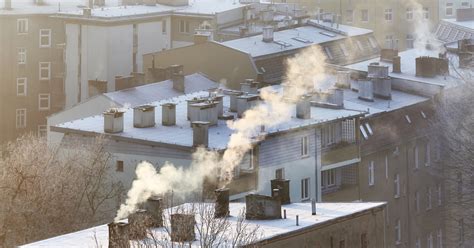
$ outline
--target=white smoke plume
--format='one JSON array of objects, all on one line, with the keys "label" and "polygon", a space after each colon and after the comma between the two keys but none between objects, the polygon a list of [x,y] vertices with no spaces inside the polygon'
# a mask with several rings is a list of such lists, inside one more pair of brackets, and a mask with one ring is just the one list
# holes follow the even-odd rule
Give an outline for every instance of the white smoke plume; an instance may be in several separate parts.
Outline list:
[{"label": "white smoke plume", "polygon": [[318,46],[312,46],[304,50],[292,58],[287,60],[286,69],[286,88],[283,95],[276,93],[269,88],[263,88],[260,93],[262,103],[245,112],[243,118],[226,123],[234,131],[229,140],[227,148],[222,156],[214,151],[209,151],[204,148],[198,148],[193,155],[190,167],[185,168],[166,163],[158,172],[151,163],[143,162],[138,165],[136,171],[137,177],[128,193],[126,202],[122,204],[117,214],[115,221],[125,218],[136,210],[138,205],[146,201],[150,196],[163,194],[172,190],[174,194],[181,195],[192,192],[201,187],[205,176],[218,170],[220,180],[232,180],[233,171],[240,163],[245,154],[252,148],[252,139],[259,134],[261,125],[265,125],[268,129],[291,119],[295,101],[308,92],[313,90],[316,84],[323,79],[325,57]]}]

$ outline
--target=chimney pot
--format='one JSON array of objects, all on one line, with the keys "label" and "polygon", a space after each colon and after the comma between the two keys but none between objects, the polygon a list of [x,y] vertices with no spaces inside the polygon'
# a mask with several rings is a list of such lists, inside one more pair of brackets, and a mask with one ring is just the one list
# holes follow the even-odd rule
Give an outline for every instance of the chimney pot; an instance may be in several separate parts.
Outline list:
[{"label": "chimney pot", "polygon": [[201,146],[208,147],[209,142],[208,131],[209,126],[209,122],[197,121],[193,122],[192,121],[193,135],[193,146],[196,147]]},{"label": "chimney pot", "polygon": [[139,128],[155,127],[155,106],[151,105],[141,105],[143,106],[138,106],[134,108],[133,107],[134,117],[134,127]]},{"label": "chimney pot", "polygon": [[266,26],[264,27],[263,28],[263,42],[273,42],[274,38],[274,28],[271,26]]},{"label": "chimney pot", "polygon": [[162,125],[165,126],[171,126],[176,125],[176,104],[174,103],[166,103],[161,105],[162,107]]}]

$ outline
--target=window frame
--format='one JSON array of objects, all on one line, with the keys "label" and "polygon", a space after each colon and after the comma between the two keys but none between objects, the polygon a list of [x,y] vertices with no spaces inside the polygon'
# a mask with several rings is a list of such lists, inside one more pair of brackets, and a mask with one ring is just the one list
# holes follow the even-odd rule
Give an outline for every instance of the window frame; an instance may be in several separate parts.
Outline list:
[{"label": "window frame", "polygon": [[400,177],[399,173],[396,173],[394,176],[394,198],[396,199],[400,198],[401,194],[400,183]]},{"label": "window frame", "polygon": [[[18,129],[22,128],[26,128],[27,124],[27,110],[26,108],[22,108],[20,109],[16,109],[16,128]],[[22,112],[20,115],[19,112]],[[21,118],[23,119],[18,119]]]},{"label": "window frame", "polygon": [[384,9],[384,20],[387,22],[392,22],[393,20],[393,9],[391,8],[386,8],[388,9]]},{"label": "window frame", "polygon": [[427,187],[427,204],[426,209],[427,211],[432,209],[432,189],[431,187]]},{"label": "window frame", "polygon": [[45,137],[47,136],[47,132],[48,130],[47,125],[38,125],[38,137]]},{"label": "window frame", "polygon": [[301,145],[300,154],[301,158],[305,158],[309,157],[309,145],[310,147],[309,140],[309,136],[304,136],[302,137],[301,138],[301,142],[300,140]]},{"label": "window frame", "polygon": [[[17,34],[21,35],[24,34],[28,34],[29,28],[29,20],[26,18],[20,18],[18,19],[17,20]],[[21,25],[22,21],[24,24],[25,25]]]},{"label": "window frame", "polygon": [[[285,177],[285,172],[284,168],[279,168],[275,170],[275,179],[284,179]],[[281,175],[281,177],[278,176]]]},{"label": "window frame", "polygon": [[408,7],[407,9],[406,7],[406,20],[411,21],[414,19],[414,11],[412,7]]},{"label": "window frame", "polygon": [[[370,21],[369,10],[367,9],[362,9],[360,10],[361,16],[360,21],[363,22],[368,22]],[[366,16],[365,16],[364,15],[365,12],[366,14]],[[366,20],[365,18],[363,17],[366,17]]]},{"label": "window frame", "polygon": [[301,197],[302,201],[307,200],[309,200],[310,196],[310,178],[305,178],[301,180]]},{"label": "window frame", "polygon": [[[51,43],[52,31],[51,29],[40,29],[39,32],[39,47],[42,48],[49,48],[51,47]],[[45,45],[43,42],[43,38],[46,38],[48,42]],[[43,34],[43,32],[47,32],[47,34]]]},{"label": "window frame", "polygon": [[[17,94],[15,95],[20,96],[27,96],[27,78],[25,77],[21,77],[23,78],[17,78],[16,87]],[[23,93],[20,93],[19,88],[21,86],[23,86],[24,90],[23,89]],[[20,80],[23,80],[23,83],[20,83]]]},{"label": "window frame", "polygon": [[27,49],[23,47],[19,47],[21,48],[17,48],[18,64],[19,65],[25,65],[27,62]]},{"label": "window frame", "polygon": [[179,33],[185,34],[189,34],[190,32],[190,24],[189,20],[187,20],[181,19],[179,22]]},{"label": "window frame", "polygon": [[346,12],[346,23],[353,23],[354,21],[354,10],[352,9],[347,9]]},{"label": "window frame", "polygon": [[[49,93],[42,93],[38,94],[38,110],[41,111],[49,111],[51,107],[51,97]],[[47,107],[42,107],[42,101],[47,101]]]},{"label": "window frame", "polygon": [[395,231],[395,244],[397,245],[401,244],[401,220],[399,219],[397,219],[396,224],[394,229]]},{"label": "window frame", "polygon": [[[39,62],[39,80],[50,80],[51,78],[51,62]],[[43,77],[42,72],[43,70],[47,70],[48,74],[48,76],[47,77]],[[47,66],[44,66],[45,65]]]},{"label": "window frame", "polygon": [[375,184],[375,163],[373,160],[369,162],[368,169],[368,185],[370,186],[374,186]]},{"label": "window frame", "polygon": [[413,152],[414,154],[414,169],[417,170],[419,169],[419,150],[418,145],[415,145]]},{"label": "window frame", "polygon": [[[445,15],[448,16],[453,16],[454,14],[454,3],[452,2],[446,2],[445,7]],[[447,12],[449,11],[450,13]]]},{"label": "window frame", "polygon": [[116,172],[124,172],[125,167],[124,164],[125,164],[123,160],[116,160],[116,164],[115,169]]}]

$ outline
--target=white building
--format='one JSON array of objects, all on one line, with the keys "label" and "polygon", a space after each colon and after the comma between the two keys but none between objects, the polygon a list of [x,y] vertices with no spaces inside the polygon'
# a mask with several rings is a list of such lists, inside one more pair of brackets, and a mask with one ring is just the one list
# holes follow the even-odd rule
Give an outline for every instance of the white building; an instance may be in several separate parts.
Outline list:
[{"label": "white building", "polygon": [[456,18],[456,10],[459,9],[471,8],[474,7],[474,1],[472,0],[439,0],[439,18],[440,20],[445,19],[449,19]]}]

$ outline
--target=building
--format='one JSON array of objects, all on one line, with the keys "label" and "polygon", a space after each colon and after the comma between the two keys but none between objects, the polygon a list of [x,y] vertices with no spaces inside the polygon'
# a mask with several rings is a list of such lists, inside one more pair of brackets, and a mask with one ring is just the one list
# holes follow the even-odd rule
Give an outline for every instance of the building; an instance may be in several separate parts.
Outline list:
[{"label": "building", "polygon": [[306,0],[294,0],[286,2],[300,3],[301,7],[312,11],[312,13],[321,13],[321,19],[334,20],[339,20],[343,24],[364,28],[372,30],[379,44],[384,48],[394,48],[402,51],[406,49],[413,48],[416,35],[420,33],[417,29],[416,18],[416,14],[413,6],[406,5],[409,3],[416,3],[421,4],[422,18],[430,24],[430,29],[434,29],[438,23],[441,10],[439,1],[428,0],[406,1],[384,0],[339,0],[341,1],[325,0],[314,1]]},{"label": "building", "polygon": [[[140,86],[134,87],[112,92],[104,93],[90,98],[66,110],[64,110],[47,117],[48,121],[47,123],[48,127],[53,126],[62,123],[95,115],[99,115],[111,108],[117,108],[134,107],[186,94],[191,94],[200,91],[217,89],[220,85],[210,80],[203,74],[196,73],[190,75],[184,76],[184,88],[182,89],[178,86],[179,80],[175,78],[156,83],[152,83]],[[63,135],[56,132],[53,132],[48,129],[48,144],[60,144]]]},{"label": "building", "polygon": [[[229,228],[224,227],[218,231],[201,232],[207,224],[201,223],[202,215],[208,222],[210,217],[201,211],[180,213],[178,209],[212,209],[209,213],[214,213],[214,208],[219,203],[187,203],[169,210],[161,210],[157,217],[163,222],[164,218],[171,218],[171,227],[167,224],[163,227],[155,226],[148,229],[141,229],[142,235],[126,235],[114,236],[115,225],[119,225],[128,230],[135,230],[133,223],[137,223],[134,216],[129,216],[128,223],[103,225],[25,245],[20,247],[44,247],[57,246],[66,247],[105,246],[120,242],[126,247],[146,243],[151,246],[172,245],[169,240],[174,240],[175,245],[184,244],[190,247],[199,247],[206,243],[205,238],[208,233],[216,234],[223,241],[214,241],[217,246],[223,246],[237,240],[231,230],[238,229],[239,222],[238,217],[245,208],[247,218],[244,222],[246,231],[256,230],[257,238],[246,241],[259,247],[283,247],[294,246],[295,244],[321,248],[326,247],[352,247],[356,244],[363,248],[376,248],[389,247],[384,240],[384,203],[315,203],[316,214],[312,216],[312,208],[311,203],[294,203],[283,205],[267,196],[251,195],[246,203],[228,203],[229,217],[227,217]],[[267,205],[272,205],[264,212],[270,212],[270,208],[284,209],[285,213],[278,212],[278,216],[272,216],[272,220],[265,220],[258,218],[249,218],[248,214],[254,214],[248,204],[248,200],[257,201],[265,201]],[[186,234],[181,234],[174,231],[179,223],[189,223],[178,221],[178,217],[189,219],[190,224],[186,224]],[[214,222],[221,223],[222,219],[218,218]],[[245,235],[243,231],[239,235]]]},{"label": "building", "polygon": [[317,20],[305,20],[303,24],[294,26],[292,28],[276,31],[271,27],[265,27],[266,30],[264,34],[226,41],[221,43],[213,42],[204,42],[191,46],[147,54],[143,57],[147,75],[163,67],[179,63],[184,65],[184,74],[200,71],[209,76],[212,80],[224,83],[231,88],[238,89],[245,79],[253,78],[264,84],[278,84],[284,80],[285,66],[286,59],[293,56],[304,49],[313,46],[320,46],[327,55],[326,61],[331,64],[344,65],[376,57],[380,50],[378,45],[374,38],[372,31],[333,23],[324,23]]},{"label": "building", "polygon": [[457,17],[457,9],[463,9],[470,8],[474,7],[474,1],[470,0],[440,0],[439,3],[439,18],[440,20],[445,19],[452,19]]},{"label": "building", "polygon": [[455,43],[460,40],[466,39],[470,39],[474,38],[474,8],[466,8],[462,9],[457,9],[458,14],[456,18],[445,19],[441,19],[435,34],[438,39],[446,43]]}]

